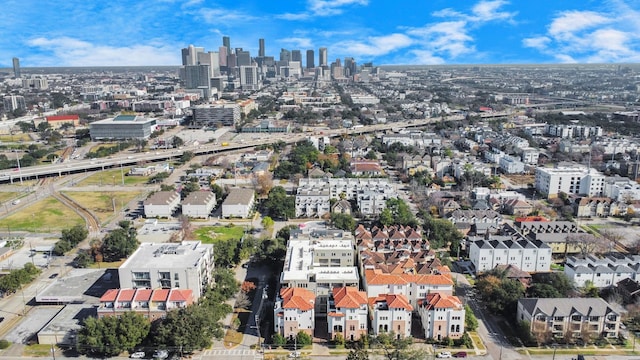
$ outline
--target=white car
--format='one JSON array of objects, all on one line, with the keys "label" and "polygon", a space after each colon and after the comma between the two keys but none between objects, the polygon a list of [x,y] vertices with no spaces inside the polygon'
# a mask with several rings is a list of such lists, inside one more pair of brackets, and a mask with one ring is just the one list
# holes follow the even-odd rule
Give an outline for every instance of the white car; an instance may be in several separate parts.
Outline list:
[{"label": "white car", "polygon": [[137,359],[141,359],[145,358],[146,355],[145,352],[141,351],[137,351],[130,354],[130,358]]},{"label": "white car", "polygon": [[452,356],[450,352],[446,351],[444,352],[442,352],[438,353],[437,358],[451,358]]},{"label": "white car", "polygon": [[164,359],[168,358],[169,354],[167,350],[155,350],[153,357],[155,359]]},{"label": "white car", "polygon": [[301,353],[298,351],[294,351],[289,354],[289,358],[299,358],[301,357]]}]

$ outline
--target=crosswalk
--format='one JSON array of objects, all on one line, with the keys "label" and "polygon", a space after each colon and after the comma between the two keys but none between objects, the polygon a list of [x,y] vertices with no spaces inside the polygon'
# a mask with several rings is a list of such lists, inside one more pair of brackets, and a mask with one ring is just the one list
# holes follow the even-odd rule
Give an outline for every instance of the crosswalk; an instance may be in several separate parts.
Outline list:
[{"label": "crosswalk", "polygon": [[247,358],[256,356],[257,352],[255,350],[245,349],[234,349],[230,350],[222,349],[215,349],[211,350],[205,350],[202,356],[205,357],[211,356],[213,357],[236,356],[247,357]]}]

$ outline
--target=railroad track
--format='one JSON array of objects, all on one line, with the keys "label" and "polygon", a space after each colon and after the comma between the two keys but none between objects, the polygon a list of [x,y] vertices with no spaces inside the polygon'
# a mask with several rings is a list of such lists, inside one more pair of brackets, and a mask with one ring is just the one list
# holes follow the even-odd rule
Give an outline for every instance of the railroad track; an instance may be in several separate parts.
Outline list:
[{"label": "railroad track", "polygon": [[89,231],[89,235],[95,234],[99,233],[100,229],[100,223],[96,216],[91,212],[82,206],[66,195],[58,192],[52,192],[53,197],[55,198],[66,206],[72,209],[82,217],[85,221],[88,227]]}]

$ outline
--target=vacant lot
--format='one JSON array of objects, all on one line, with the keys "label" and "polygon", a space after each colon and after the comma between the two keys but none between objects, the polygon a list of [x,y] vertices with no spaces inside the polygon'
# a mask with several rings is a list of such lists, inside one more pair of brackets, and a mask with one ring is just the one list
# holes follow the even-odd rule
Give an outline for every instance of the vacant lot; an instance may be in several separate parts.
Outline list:
[{"label": "vacant lot", "polygon": [[11,142],[26,141],[30,141],[31,139],[28,134],[23,133],[19,133],[17,134],[11,135],[5,134],[7,135],[0,135],[0,141],[5,142]]},{"label": "vacant lot", "polygon": [[214,243],[217,241],[225,241],[231,239],[241,239],[244,233],[244,228],[239,226],[206,226],[198,229],[194,231],[196,238],[204,243]]},{"label": "vacant lot", "polygon": [[13,192],[0,192],[0,202],[3,202],[8,201],[17,197],[17,193]]},{"label": "vacant lot", "polygon": [[57,231],[75,226],[79,224],[84,225],[84,220],[72,210],[68,208],[54,198],[50,197],[39,201],[37,203],[30,205],[11,215],[0,220],[0,229],[7,230],[20,230],[38,232],[42,232]]},{"label": "vacant lot", "polygon": [[115,213],[122,211],[130,201],[142,194],[142,191],[100,191],[96,192],[66,192],[64,193],[98,217],[98,218],[102,224],[114,215],[114,204],[115,206]]},{"label": "vacant lot", "polygon": [[149,177],[145,176],[126,176],[129,171],[128,166],[123,168],[111,169],[95,173],[78,183],[77,186],[122,186],[123,179],[124,177],[124,185],[133,186],[148,183]]}]

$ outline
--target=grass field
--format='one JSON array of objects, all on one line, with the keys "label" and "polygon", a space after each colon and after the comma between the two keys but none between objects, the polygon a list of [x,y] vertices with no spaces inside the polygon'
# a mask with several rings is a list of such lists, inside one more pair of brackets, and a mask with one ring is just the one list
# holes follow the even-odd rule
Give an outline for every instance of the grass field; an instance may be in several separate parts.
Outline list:
[{"label": "grass field", "polygon": [[49,197],[26,207],[11,215],[0,220],[0,229],[4,229],[46,232],[52,230],[59,230],[72,227],[79,224],[83,225],[85,222],[80,216],[54,198]]},{"label": "grass field", "polygon": [[231,239],[241,239],[244,233],[244,228],[239,226],[206,226],[198,229],[194,231],[194,234],[198,240],[202,241],[202,243],[214,243],[217,241],[225,241]]},{"label": "grass field", "polygon": [[111,218],[114,214],[113,204],[115,199],[115,208],[116,212],[120,212],[129,202],[141,194],[143,192],[133,191],[117,191],[113,192],[101,191],[96,192],[65,192],[65,194],[90,211],[95,214],[102,223]]},{"label": "grass field", "polygon": [[15,198],[17,195],[17,193],[13,192],[0,192],[0,202],[3,202],[8,201]]},{"label": "grass field", "polygon": [[120,168],[107,170],[98,172],[91,175],[77,184],[77,186],[107,186],[114,185],[121,186],[123,174],[124,174],[124,182],[125,186],[131,186],[148,183],[149,177],[145,176],[126,176],[130,168],[125,167],[121,170]]},{"label": "grass field", "polygon": [[[34,344],[32,345],[28,345],[24,347],[22,355],[28,357],[47,357],[51,356],[51,345],[45,344]],[[57,353],[60,349],[55,349]]]},{"label": "grass field", "polygon": [[94,152],[98,150],[100,148],[108,149],[119,146],[115,143],[101,143],[99,144],[94,146],[88,151],[90,152]]},{"label": "grass field", "polygon": [[7,134],[3,135],[0,135],[0,141],[5,142],[29,141],[31,140],[31,139],[28,134],[23,133],[19,133],[17,134],[11,135]]}]

